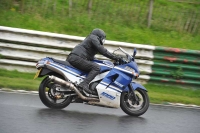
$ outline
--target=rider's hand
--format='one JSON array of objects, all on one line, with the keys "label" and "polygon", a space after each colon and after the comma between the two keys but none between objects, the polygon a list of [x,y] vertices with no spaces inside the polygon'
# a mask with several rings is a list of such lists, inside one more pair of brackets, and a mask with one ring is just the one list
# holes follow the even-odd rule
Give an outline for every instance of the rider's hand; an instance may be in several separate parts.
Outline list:
[{"label": "rider's hand", "polygon": [[120,56],[115,56],[114,60],[118,61],[122,60]]}]

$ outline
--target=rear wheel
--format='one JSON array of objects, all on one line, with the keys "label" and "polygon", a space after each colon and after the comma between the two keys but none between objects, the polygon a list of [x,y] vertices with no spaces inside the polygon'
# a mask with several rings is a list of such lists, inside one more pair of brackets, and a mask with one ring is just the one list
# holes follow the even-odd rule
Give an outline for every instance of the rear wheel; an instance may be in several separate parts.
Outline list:
[{"label": "rear wheel", "polygon": [[61,89],[62,89],[62,86],[51,81],[50,80],[47,76],[46,78],[44,78],[40,85],[39,90],[39,96],[43,104],[50,108],[57,109],[61,109],[66,107],[70,104],[72,100],[72,96],[65,96],[63,92],[59,92],[56,90]]},{"label": "rear wheel", "polygon": [[133,101],[131,97],[130,98],[131,93],[127,92],[122,92],[120,102],[121,109],[127,114],[133,116],[139,116],[145,113],[147,110],[149,106],[149,99],[148,95],[146,91],[141,89],[138,89],[134,91],[136,96],[137,97],[139,101]]}]

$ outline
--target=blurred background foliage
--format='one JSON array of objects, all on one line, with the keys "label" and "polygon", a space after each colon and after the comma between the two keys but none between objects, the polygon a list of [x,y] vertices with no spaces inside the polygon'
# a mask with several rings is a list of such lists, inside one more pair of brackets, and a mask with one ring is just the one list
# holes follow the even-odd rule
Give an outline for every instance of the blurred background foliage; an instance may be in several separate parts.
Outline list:
[{"label": "blurred background foliage", "polygon": [[[108,40],[112,40],[144,44],[160,46],[175,47],[190,49],[200,50],[200,4],[199,0],[126,0],[76,0],[0,0],[0,25],[37,30],[80,36],[87,36],[91,30],[97,27],[103,29],[107,34]],[[152,10],[152,14],[150,14],[150,10]],[[152,1],[152,8],[150,5]]]}]

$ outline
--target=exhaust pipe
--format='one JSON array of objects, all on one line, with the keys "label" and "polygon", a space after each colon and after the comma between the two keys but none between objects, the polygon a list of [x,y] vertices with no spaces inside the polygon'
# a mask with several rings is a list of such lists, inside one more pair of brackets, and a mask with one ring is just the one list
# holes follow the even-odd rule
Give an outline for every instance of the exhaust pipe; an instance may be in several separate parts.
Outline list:
[{"label": "exhaust pipe", "polygon": [[64,85],[67,87],[69,87],[69,89],[75,91],[79,97],[83,100],[90,101],[94,101],[99,102],[99,99],[95,98],[87,97],[83,96],[77,88],[71,83],[59,78],[52,75],[53,76],[49,76],[49,79],[54,82],[59,84]]}]

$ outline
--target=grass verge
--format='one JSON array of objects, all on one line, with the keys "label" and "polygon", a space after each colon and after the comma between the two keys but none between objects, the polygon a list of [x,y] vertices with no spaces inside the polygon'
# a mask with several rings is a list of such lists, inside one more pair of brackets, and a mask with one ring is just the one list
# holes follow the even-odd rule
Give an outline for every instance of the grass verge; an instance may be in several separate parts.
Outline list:
[{"label": "grass verge", "polygon": [[29,90],[27,91],[34,90],[38,90],[39,85],[42,80],[42,78],[40,78],[33,80],[33,78],[35,74],[33,73],[25,73],[19,72],[15,70],[16,71],[10,71],[2,69],[0,69],[0,88],[5,88],[18,89]]},{"label": "grass verge", "polygon": [[[200,105],[200,90],[196,89],[189,89],[181,88],[173,86],[167,86],[151,84],[145,84],[147,85],[143,85],[147,88],[151,104],[152,103],[156,103],[161,104],[167,102],[176,103],[191,104]],[[3,88],[20,89],[31,91],[37,91],[41,81],[42,81],[43,78],[38,78],[34,80],[33,78],[35,74],[33,73],[24,73],[16,71],[9,71],[1,69],[0,70],[0,88]]]},{"label": "grass verge", "polygon": [[[149,0],[124,0],[106,1],[102,2],[99,0],[93,1],[92,13],[88,15],[87,4],[88,0],[73,0],[73,7],[71,11],[69,11],[69,3],[63,0],[56,0],[52,1],[48,0],[28,0],[24,1],[14,0],[0,0],[0,25],[19,28],[43,31],[79,36],[86,36],[95,28],[101,28],[106,32],[107,40],[119,41],[157,46],[161,46],[196,50],[200,50],[200,39],[198,23],[199,15],[198,13],[200,5],[198,4],[188,4],[172,2],[164,0],[158,0],[154,2],[153,18],[151,22],[152,24],[150,28],[147,28],[147,17],[148,5]],[[192,28],[197,29],[193,31],[189,32]],[[186,32],[187,27],[192,27],[187,31]]]},{"label": "grass verge", "polygon": [[182,88],[175,86],[161,85],[149,84],[145,84],[147,85],[143,85],[147,88],[151,103],[163,103],[167,102],[176,103],[191,104],[200,105],[200,90],[196,89],[188,88]]}]

